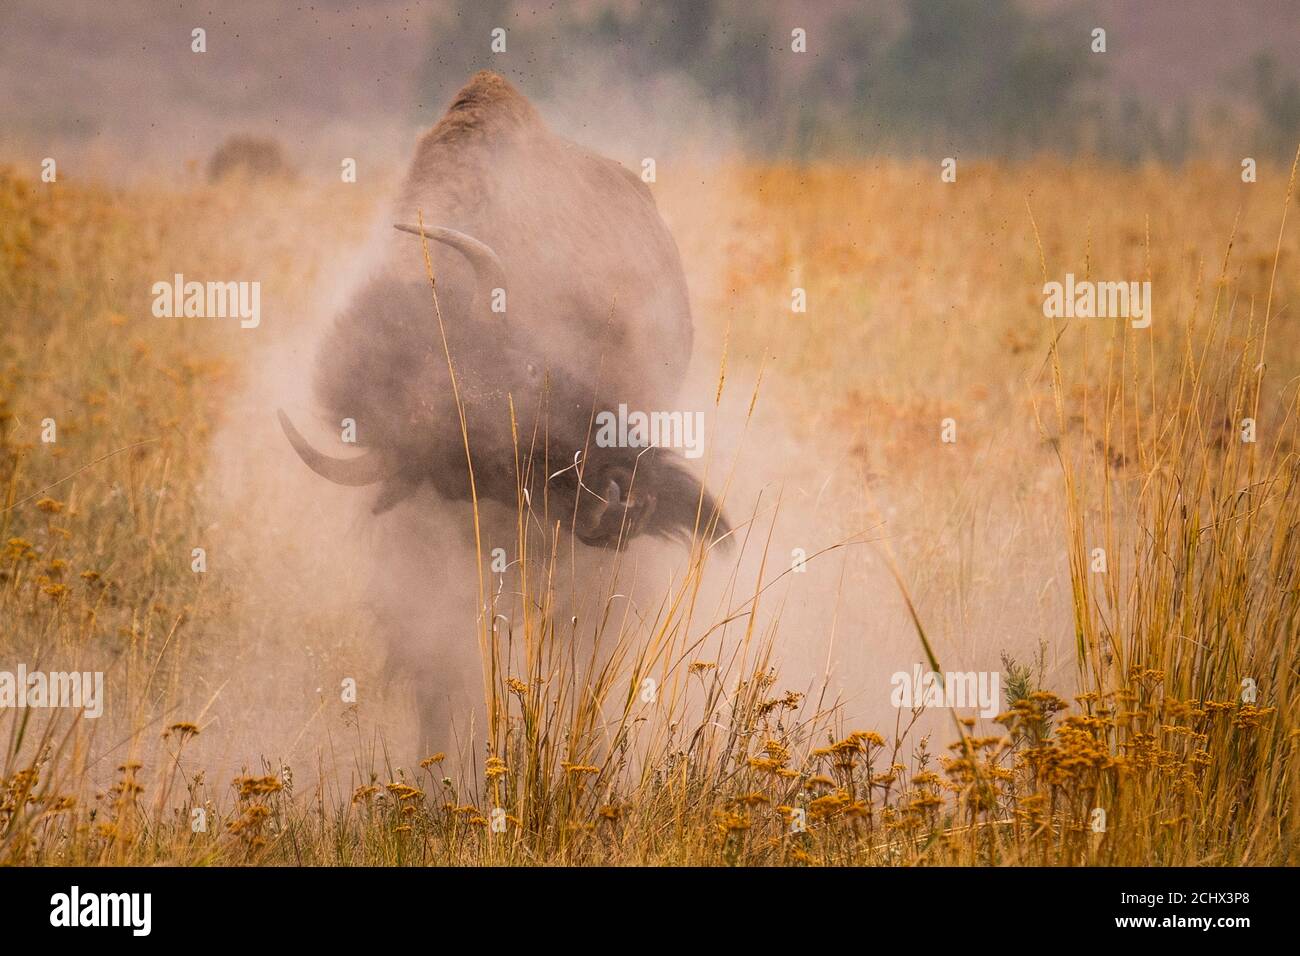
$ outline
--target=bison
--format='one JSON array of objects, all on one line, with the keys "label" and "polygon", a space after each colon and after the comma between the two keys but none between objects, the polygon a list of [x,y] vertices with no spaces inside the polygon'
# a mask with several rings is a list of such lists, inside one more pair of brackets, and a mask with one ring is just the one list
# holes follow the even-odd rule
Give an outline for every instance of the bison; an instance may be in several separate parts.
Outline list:
[{"label": "bison", "polygon": [[294,170],[286,159],[279,143],[273,139],[248,135],[234,135],[225,140],[209,159],[207,173],[210,182],[216,183],[232,176],[242,176],[252,180],[294,180],[296,176]]},{"label": "bison", "polygon": [[334,421],[353,418],[364,453],[353,457],[328,456],[307,442],[281,410],[279,420],[293,448],[314,472],[341,485],[378,487],[373,511],[386,512],[426,483],[447,500],[493,500],[548,514],[588,545],[620,549],[640,534],[683,540],[724,538],[730,531],[715,501],[677,455],[662,447],[597,447],[591,426],[598,412],[619,406],[650,410],[671,408],[691,355],[693,332],[686,282],[677,248],[646,185],[626,168],[550,132],[528,100],[501,76],[484,71],[459,91],[443,119],[423,135],[396,204],[396,227],[374,275],[354,296],[322,342],[315,379],[316,398]]}]

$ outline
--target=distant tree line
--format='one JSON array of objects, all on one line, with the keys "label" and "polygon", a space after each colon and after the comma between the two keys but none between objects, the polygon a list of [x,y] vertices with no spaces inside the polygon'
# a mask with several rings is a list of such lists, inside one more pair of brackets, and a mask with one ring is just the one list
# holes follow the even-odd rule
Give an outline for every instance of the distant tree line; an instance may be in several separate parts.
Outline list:
[{"label": "distant tree line", "polygon": [[[1194,116],[1187,105],[1161,109],[1136,97],[1108,95],[1099,82],[1106,58],[1090,54],[1088,25],[1069,11],[1050,17],[1029,15],[1017,0],[908,0],[884,9],[862,2],[824,18],[810,34],[807,54],[792,54],[788,5],[758,0],[625,0],[536,8],[508,0],[480,0],[443,14],[434,25],[421,93],[422,111],[443,104],[457,85],[477,68],[498,69],[543,96],[556,77],[583,70],[590,56],[612,55],[631,82],[669,72],[689,78],[702,96],[729,105],[752,151],[773,156],[947,149],[999,155],[1045,150],[1064,153],[1093,152],[1131,163],[1152,156],[1176,163],[1223,132],[1224,115]],[[1300,138],[1300,86],[1275,60],[1261,55],[1236,91],[1255,106],[1249,132],[1258,152],[1290,156]],[[511,56],[493,56],[486,39],[494,27],[507,28]]]}]

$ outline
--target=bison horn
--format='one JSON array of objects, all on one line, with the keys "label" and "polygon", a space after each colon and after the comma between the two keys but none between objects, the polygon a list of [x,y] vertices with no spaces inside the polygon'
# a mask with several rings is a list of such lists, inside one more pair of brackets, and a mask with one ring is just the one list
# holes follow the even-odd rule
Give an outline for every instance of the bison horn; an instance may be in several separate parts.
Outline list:
[{"label": "bison horn", "polygon": [[603,497],[584,485],[580,485],[580,493],[585,490],[595,501],[588,513],[581,515],[581,535],[591,535],[597,532],[607,513],[621,504],[621,490],[615,481],[611,480],[607,483]]},{"label": "bison horn", "polygon": [[472,265],[475,275],[475,297],[477,305],[484,314],[488,313],[495,289],[506,289],[506,273],[498,256],[490,246],[466,234],[450,228],[439,226],[417,226],[399,223],[394,226],[398,230],[446,244],[460,252]]},{"label": "bison horn", "polygon": [[616,508],[622,503],[620,486],[612,479],[608,481],[606,491],[607,505],[611,508]]},{"label": "bison horn", "polygon": [[334,483],[347,486],[363,486],[372,484],[389,477],[391,471],[382,453],[372,450],[361,456],[346,459],[327,456],[313,448],[297,430],[283,410],[277,410],[279,421],[291,445],[306,465],[319,475]]}]

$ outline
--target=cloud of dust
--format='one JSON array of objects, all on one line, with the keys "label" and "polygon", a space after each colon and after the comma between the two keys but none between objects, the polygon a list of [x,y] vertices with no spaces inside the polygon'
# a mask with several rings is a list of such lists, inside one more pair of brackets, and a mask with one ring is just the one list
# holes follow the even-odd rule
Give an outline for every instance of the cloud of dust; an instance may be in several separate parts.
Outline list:
[{"label": "cloud of dust", "polygon": [[[1064,609],[1038,593],[1043,579],[1019,569],[1042,554],[1042,541],[991,504],[979,527],[1016,526],[1001,539],[918,549],[907,533],[929,515],[923,483],[896,482],[876,492],[844,436],[819,421],[812,383],[765,382],[748,422],[760,356],[771,347],[771,332],[728,312],[723,250],[749,197],[725,173],[736,139],[689,86],[668,83],[651,90],[618,88],[612,66],[562,86],[542,107],[547,124],[637,170],[640,157],[655,156],[663,193],[689,196],[660,206],[683,253],[696,327],[694,356],[677,408],[712,410],[725,343],[728,371],[721,402],[709,415],[708,452],[692,466],[716,496],[726,488],[726,510],[740,547],[716,555],[701,586],[690,640],[705,637],[692,659],[717,662],[730,683],[748,675],[732,667],[749,634],[772,642],[780,689],[806,694],[804,716],[833,706],[845,728],[893,732],[912,718],[891,704],[891,676],[926,660],[909,612],[885,559],[892,549],[906,582],[918,566],[964,563],[989,568],[962,593],[913,594],[944,671],[1002,671],[1002,650],[1024,662],[1063,619]],[[262,755],[294,766],[330,754],[334,773],[357,778],[357,752],[409,767],[425,748],[472,753],[483,744],[482,659],[477,639],[478,557],[469,505],[442,500],[427,487],[383,516],[368,513],[374,491],[337,487],[311,473],[290,449],[275,420],[275,408],[285,408],[318,448],[331,443],[310,389],[320,338],[351,295],[379,265],[390,228],[387,203],[380,203],[363,250],[334,242],[316,250],[326,281],[279,320],[274,339],[260,349],[215,441],[208,485],[226,557],[240,575],[229,646],[240,649],[223,667],[219,712],[225,753],[205,757],[245,766]],[[623,555],[580,545],[562,548],[554,621],[623,619],[645,634],[669,586],[687,569],[685,548],[642,538]],[[500,545],[513,555],[515,515],[490,502],[482,507],[483,552]],[[504,591],[497,603],[501,640],[524,610],[508,575],[488,583]],[[916,727],[946,743],[950,716],[929,712]],[[809,557],[806,572],[792,571],[796,549]],[[356,681],[357,706],[343,699],[348,679]],[[582,627],[576,658],[593,651]],[[696,184],[685,184],[684,170],[703,171]],[[421,739],[430,726],[442,739]]]}]

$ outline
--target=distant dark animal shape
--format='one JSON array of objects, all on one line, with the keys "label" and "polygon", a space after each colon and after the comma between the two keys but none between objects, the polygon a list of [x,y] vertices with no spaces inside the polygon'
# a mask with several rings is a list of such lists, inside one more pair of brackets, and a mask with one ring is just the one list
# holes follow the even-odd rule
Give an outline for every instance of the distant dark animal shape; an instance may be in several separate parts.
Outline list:
[{"label": "distant dark animal shape", "polygon": [[214,183],[233,176],[242,176],[249,179],[296,179],[296,174],[287,160],[279,143],[273,139],[243,134],[229,137],[215,150],[208,163],[207,174],[209,181]]}]

